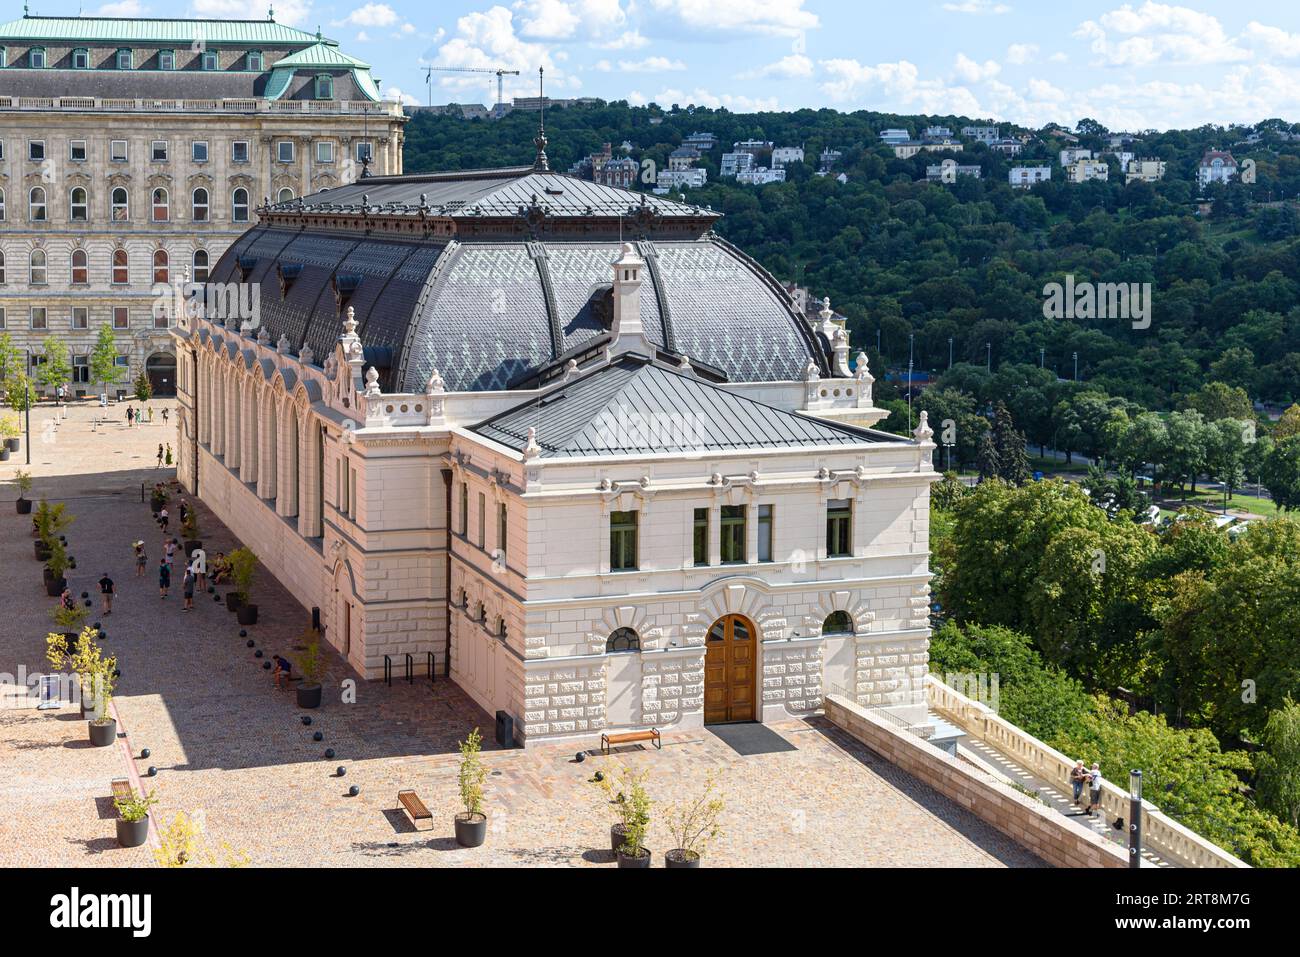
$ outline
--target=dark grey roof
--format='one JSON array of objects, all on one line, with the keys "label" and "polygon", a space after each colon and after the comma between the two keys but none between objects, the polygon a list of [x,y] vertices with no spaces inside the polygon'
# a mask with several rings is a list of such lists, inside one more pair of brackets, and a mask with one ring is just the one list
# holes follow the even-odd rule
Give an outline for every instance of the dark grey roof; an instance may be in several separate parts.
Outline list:
[{"label": "dark grey roof", "polygon": [[526,449],[529,429],[535,427],[542,458],[655,454],[860,445],[886,440],[878,434],[785,411],[650,362],[644,357],[626,355],[609,365],[556,387],[539,400],[529,401],[472,428],[478,434],[522,453]]}]

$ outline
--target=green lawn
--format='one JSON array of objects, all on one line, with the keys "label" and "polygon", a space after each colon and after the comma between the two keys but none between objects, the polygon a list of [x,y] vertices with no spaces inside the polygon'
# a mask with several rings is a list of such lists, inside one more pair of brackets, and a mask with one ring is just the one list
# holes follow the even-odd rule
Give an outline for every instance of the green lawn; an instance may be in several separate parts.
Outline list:
[{"label": "green lawn", "polygon": [[[1273,517],[1279,514],[1279,508],[1272,500],[1244,494],[1238,493],[1230,497],[1228,504],[1229,513],[1237,509],[1268,517]],[[1194,495],[1189,492],[1186,504],[1190,506],[1197,505],[1210,508],[1216,512],[1221,512],[1223,507],[1223,497],[1221,492],[1198,489]],[[1167,500],[1170,505],[1177,505],[1179,499],[1174,495]]]}]

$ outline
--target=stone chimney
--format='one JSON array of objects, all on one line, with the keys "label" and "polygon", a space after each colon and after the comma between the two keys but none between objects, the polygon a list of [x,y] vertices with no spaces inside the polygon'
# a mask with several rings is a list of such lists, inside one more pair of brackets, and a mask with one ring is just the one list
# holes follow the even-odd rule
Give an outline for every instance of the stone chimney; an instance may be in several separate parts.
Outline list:
[{"label": "stone chimney", "polygon": [[612,331],[613,341],[612,352],[620,352],[636,349],[653,355],[654,346],[648,342],[642,322],[640,307],[640,291],[646,263],[639,256],[631,243],[623,243],[619,257],[612,264],[614,274],[613,293],[613,322]]}]

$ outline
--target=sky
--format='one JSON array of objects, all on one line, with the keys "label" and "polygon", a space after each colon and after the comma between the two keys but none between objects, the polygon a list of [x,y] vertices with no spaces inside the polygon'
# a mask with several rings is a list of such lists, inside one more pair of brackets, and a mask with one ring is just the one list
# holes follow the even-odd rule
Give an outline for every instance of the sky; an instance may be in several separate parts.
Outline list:
[{"label": "sky", "polygon": [[[538,66],[546,67],[546,94],[727,108],[737,112],[808,107],[964,115],[1036,126],[1091,117],[1118,131],[1252,123],[1274,116],[1300,122],[1300,3],[1214,0],[1178,4],[1027,0],[507,0],[387,0],[383,2],[274,0],[276,20],[329,35],[346,51],[372,64],[386,94],[413,103],[494,102],[495,76],[435,72],[427,85],[424,66],[520,69],[521,77],[506,76],[506,97],[536,94]],[[33,13],[137,16],[266,17],[267,0],[116,0],[101,6],[69,0],[31,0]],[[4,0],[11,16],[22,15],[18,1]]]}]

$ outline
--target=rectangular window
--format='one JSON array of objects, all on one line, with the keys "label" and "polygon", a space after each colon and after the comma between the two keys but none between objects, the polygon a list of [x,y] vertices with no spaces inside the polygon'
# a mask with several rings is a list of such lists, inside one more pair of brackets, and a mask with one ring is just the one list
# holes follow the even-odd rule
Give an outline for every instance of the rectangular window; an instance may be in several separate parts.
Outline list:
[{"label": "rectangular window", "polygon": [[31,140],[29,143],[29,160],[38,162],[45,160],[45,144],[43,140]]},{"label": "rectangular window", "polygon": [[129,311],[128,307],[122,306],[115,306],[113,309],[113,328],[116,330],[125,330],[130,328]]},{"label": "rectangular window", "polygon": [[110,161],[123,162],[127,160],[128,156],[127,140],[112,140],[110,143]]},{"label": "rectangular window", "polygon": [[88,309],[85,307],[72,307],[71,315],[72,317],[72,328],[75,330],[84,330],[88,328]]},{"label": "rectangular window", "polygon": [[205,141],[192,141],[192,160],[195,162],[207,162],[208,158],[208,143]]},{"label": "rectangular window", "polygon": [[71,60],[72,68],[81,70],[88,69],[90,65],[89,53],[87,49],[75,49],[72,54]]},{"label": "rectangular window", "polygon": [[165,162],[168,158],[168,142],[156,140],[151,142],[151,160],[155,162]]},{"label": "rectangular window", "polygon": [[851,555],[852,551],[851,531],[852,517],[851,500],[845,499],[828,501],[826,524],[826,547],[828,557],[845,557]]},{"label": "rectangular window", "polygon": [[29,313],[30,328],[34,330],[44,330],[48,328],[46,308],[41,306],[31,306]]},{"label": "rectangular window", "polygon": [[7,48],[0,46],[0,68],[4,68],[7,67]]},{"label": "rectangular window", "polygon": [[709,562],[709,508],[695,508],[693,512],[693,564],[697,566],[707,566]]},{"label": "rectangular window", "polygon": [[73,375],[72,378],[73,383],[89,383],[90,379],[90,371],[88,357],[83,355],[72,356]]},{"label": "rectangular window", "polygon": [[330,164],[334,162],[334,144],[330,141],[318,141],[316,144],[316,162],[322,164]]},{"label": "rectangular window", "polygon": [[201,59],[201,69],[205,71],[216,71],[219,67],[219,61],[217,53],[212,51],[203,52]]},{"label": "rectangular window", "polygon": [[333,99],[333,80],[331,76],[327,74],[322,74],[315,77],[315,99],[320,100],[329,100]]},{"label": "rectangular window", "polygon": [[277,158],[279,162],[286,163],[290,163],[294,161],[294,142],[287,140],[277,141],[276,147],[277,149]]},{"label": "rectangular window", "polygon": [[84,162],[87,158],[87,145],[86,140],[70,140],[70,160],[74,162]]},{"label": "rectangular window", "polygon": [[459,500],[460,508],[460,517],[459,532],[461,536],[468,536],[469,508],[468,487],[467,483],[463,482],[460,485],[460,496]]},{"label": "rectangular window", "polygon": [[3,161],[4,157],[5,157],[4,142],[0,139],[0,161]]},{"label": "rectangular window", "polygon": [[7,328],[6,312],[4,307],[0,307],[0,330],[3,330]]},{"label": "rectangular window", "polygon": [[161,50],[158,56],[158,68],[162,71],[175,71],[175,55],[174,51],[168,50]]},{"label": "rectangular window", "polygon": [[637,569],[637,531],[638,511],[617,511],[611,513],[610,536],[610,571],[633,570]]},{"label": "rectangular window", "polygon": [[746,562],[746,514],[747,506],[722,506],[720,523],[721,541],[721,561],[725,564]]},{"label": "rectangular window", "polygon": [[369,159],[373,159],[371,143],[364,141],[356,143],[356,162],[362,163]]},{"label": "rectangular window", "polygon": [[165,330],[169,328],[169,318],[165,310],[163,311],[155,311],[153,314],[153,329]]},{"label": "rectangular window", "polygon": [[773,505],[759,505],[757,519],[758,545],[758,562],[772,562],[773,528]]},{"label": "rectangular window", "polygon": [[349,481],[349,507],[348,514],[349,518],[355,520],[356,516],[356,501],[357,475],[356,469],[349,467],[348,471]]},{"label": "rectangular window", "polygon": [[486,535],[486,508],[485,497],[483,493],[479,493],[477,497],[478,511],[478,543],[481,548],[486,548],[486,543],[485,539]]},{"label": "rectangular window", "polygon": [[247,71],[260,72],[264,70],[264,57],[261,51],[248,51],[246,62],[246,67]]},{"label": "rectangular window", "polygon": [[497,545],[499,557],[504,559],[507,551],[508,529],[508,516],[507,507],[504,503],[499,505],[498,512]]},{"label": "rectangular window", "polygon": [[129,70],[133,68],[133,52],[129,49],[119,49],[116,54],[116,68],[120,70]]},{"label": "rectangular window", "polygon": [[46,66],[46,53],[44,49],[38,47],[30,49],[29,56],[29,64],[32,69],[44,69]]},{"label": "rectangular window", "polygon": [[234,141],[232,145],[232,162],[237,163],[245,163],[249,162],[249,143],[246,141]]}]

